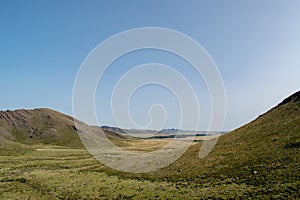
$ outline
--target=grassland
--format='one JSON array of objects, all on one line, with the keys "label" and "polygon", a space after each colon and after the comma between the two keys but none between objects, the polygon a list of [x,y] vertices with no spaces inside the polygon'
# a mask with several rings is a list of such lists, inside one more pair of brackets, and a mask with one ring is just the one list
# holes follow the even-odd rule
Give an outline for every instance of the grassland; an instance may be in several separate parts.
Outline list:
[{"label": "grassland", "polygon": [[[117,171],[103,165],[88,153],[82,146],[78,145],[78,139],[70,129],[73,129],[71,122],[61,123],[56,116],[65,117],[56,113],[52,115],[47,110],[47,115],[40,115],[45,117],[50,116],[53,124],[50,128],[54,127],[58,130],[52,138],[52,144],[45,142],[45,138],[31,138],[29,134],[24,140],[17,140],[20,135],[23,137],[20,124],[17,136],[13,131],[11,137],[6,131],[0,143],[0,199],[299,199],[300,191],[300,91],[268,112],[242,127],[220,137],[212,152],[206,157],[200,160],[198,156],[201,142],[195,142],[180,158],[170,165],[155,172],[136,174]],[[126,150],[151,151],[166,145],[169,140],[138,140],[133,138],[119,137],[111,133],[109,135],[114,143]],[[46,127],[43,122],[35,123],[30,119],[35,128],[32,133],[34,137]],[[66,141],[65,135],[73,134],[74,141]],[[30,126],[23,130],[33,130]],[[8,120],[2,124],[10,124]]]},{"label": "grassland", "polygon": [[212,186],[201,187],[197,184],[184,181],[175,182],[162,180],[158,181],[140,177],[125,177],[120,176],[113,171],[102,165],[97,161],[84,149],[69,149],[53,146],[41,146],[35,146],[35,150],[25,154],[16,156],[0,156],[1,175],[0,184],[0,197],[3,199],[9,198],[14,199],[122,199],[161,198],[165,199],[167,198],[182,199],[203,197],[228,197],[237,196],[238,191],[245,192],[243,186],[235,185]]},{"label": "grassland", "polygon": [[[236,198],[252,198],[256,197],[263,198],[285,198],[296,199],[299,190],[299,181],[294,180],[278,182],[279,178],[275,176],[273,183],[268,175],[267,171],[262,171],[263,167],[259,165],[243,172],[246,173],[242,176],[239,168],[234,169],[230,172],[224,170],[222,174],[218,168],[214,174],[210,168],[205,168],[198,158],[199,143],[195,143],[181,158],[167,168],[155,172],[144,174],[137,174],[123,173],[109,168],[103,165],[96,160],[83,148],[64,148],[60,146],[40,145],[34,145],[30,151],[19,155],[9,156],[0,156],[0,198],[3,199],[143,199],[196,199],[219,198],[223,199]],[[254,174],[254,168],[259,172]],[[133,145],[129,148],[133,149]],[[282,172],[279,176],[283,176]]]}]

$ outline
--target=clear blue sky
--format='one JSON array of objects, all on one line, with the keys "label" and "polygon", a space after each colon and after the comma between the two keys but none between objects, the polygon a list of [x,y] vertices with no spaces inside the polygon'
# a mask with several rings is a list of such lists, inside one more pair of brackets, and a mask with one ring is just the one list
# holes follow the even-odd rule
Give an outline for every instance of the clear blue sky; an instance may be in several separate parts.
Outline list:
[{"label": "clear blue sky", "polygon": [[[0,110],[27,108],[47,107],[61,111],[68,114],[72,114],[72,90],[77,71],[87,54],[98,44],[113,34],[133,28],[153,26],[173,29],[186,34],[193,38],[205,48],[218,66],[224,81],[227,95],[227,114],[225,124],[225,130],[230,130],[248,122],[269,109],[287,96],[300,89],[300,1],[296,0],[255,0],[241,1],[237,0],[187,1],[90,1],[37,0],[33,1],[0,0],[0,70],[1,74],[0,85]],[[146,119],[139,109],[135,112],[134,105],[147,105],[160,100],[161,96],[149,103],[147,96],[159,93],[161,88],[150,87],[139,93],[135,94],[136,102],[132,106],[137,119],[143,124]],[[97,109],[101,124],[113,125],[112,117],[107,105],[108,100],[98,92],[97,97]],[[158,59],[165,59],[158,55],[154,56],[158,52],[149,52],[150,57],[145,54],[134,56],[129,63],[141,64],[146,61],[150,63],[152,56]],[[206,106],[207,100],[202,100],[203,122],[208,121]],[[103,94],[111,89],[112,81],[106,87],[101,85]],[[121,73],[117,69],[113,69],[110,76]],[[171,103],[170,108],[176,114],[176,105]],[[175,116],[167,126],[171,127],[176,120]],[[179,63],[175,59],[171,63]],[[200,86],[199,90],[205,88]]]}]

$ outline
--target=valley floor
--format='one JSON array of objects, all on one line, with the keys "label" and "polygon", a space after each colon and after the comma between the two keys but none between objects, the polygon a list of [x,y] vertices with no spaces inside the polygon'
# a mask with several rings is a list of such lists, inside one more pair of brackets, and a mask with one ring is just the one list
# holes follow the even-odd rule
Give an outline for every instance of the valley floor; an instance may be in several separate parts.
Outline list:
[{"label": "valley floor", "polygon": [[[197,199],[218,198],[225,199],[232,198],[251,197],[251,192],[261,189],[244,184],[228,183],[208,183],[200,184],[182,179],[177,181],[148,179],[141,176],[120,176],[113,172],[93,158],[85,149],[72,149],[53,146],[34,146],[35,150],[22,155],[8,156],[0,156],[0,199]],[[282,187],[279,185],[274,185],[274,187]]]}]

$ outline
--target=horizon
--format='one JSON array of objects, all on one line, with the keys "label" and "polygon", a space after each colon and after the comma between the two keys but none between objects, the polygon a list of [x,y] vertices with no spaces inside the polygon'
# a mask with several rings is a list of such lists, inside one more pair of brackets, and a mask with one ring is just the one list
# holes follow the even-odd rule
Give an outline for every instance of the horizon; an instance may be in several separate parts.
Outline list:
[{"label": "horizon", "polygon": [[[267,1],[261,2],[257,0],[249,2],[236,2],[232,1],[206,2],[192,1],[188,4],[180,1],[127,2],[75,1],[47,1],[43,2],[33,1],[2,1],[0,9],[0,22],[2,29],[0,34],[1,72],[0,89],[1,93],[0,110],[48,108],[73,116],[72,105],[72,96],[78,71],[89,53],[101,42],[113,35],[129,29],[145,27],[162,27],[182,32],[197,41],[207,52],[217,66],[223,80],[227,99],[227,109],[224,130],[233,130],[253,120],[279,103],[285,98],[299,90],[300,81],[298,77],[300,73],[300,41],[298,37],[300,33],[299,18],[300,2],[287,3],[280,1]],[[189,63],[169,53],[151,50],[144,50],[127,54],[114,62],[98,84],[95,96],[95,104],[99,124],[117,127],[111,109],[111,97],[115,85],[122,75],[136,66],[151,62],[162,63],[171,66],[188,79],[196,94],[200,110],[200,129],[207,130],[209,125],[212,107],[210,100],[210,95],[204,80],[191,69]],[[170,91],[156,85],[149,85],[142,88],[133,94],[128,106],[137,125],[145,128],[151,121],[151,116],[159,121],[163,121],[162,114],[167,120],[164,128],[176,128],[180,119],[178,101]],[[148,109],[157,104],[165,105],[164,110],[155,110],[150,113]],[[117,103],[124,104],[121,98]],[[161,124],[152,124],[154,128]],[[166,117],[163,111],[168,111]]]},{"label": "horizon", "polygon": [[[105,127],[110,128],[117,128],[125,130],[135,130],[150,131],[154,131],[173,130],[185,131],[204,132],[212,132],[227,133],[235,130],[253,121],[258,118],[262,115],[265,114],[272,109],[280,105],[283,101],[287,99],[291,96],[295,94],[300,92],[300,90],[297,90],[288,96],[284,98],[267,111],[258,115],[253,119],[249,122],[247,122],[239,127],[236,128],[231,130],[224,130],[224,129],[220,131],[214,130],[196,130],[184,129],[180,129],[172,127],[165,127],[162,129],[143,129],[123,127],[116,126],[112,125],[104,124],[99,125],[101,124],[92,125],[94,124],[89,124],[83,121],[85,123],[90,126],[100,127],[101,128]],[[19,108],[11,110],[9,109],[5,110],[1,110],[0,108],[0,112],[5,112],[23,110],[27,110],[46,109],[50,109],[50,110],[58,112],[62,114],[67,115],[75,119],[73,115],[70,115],[66,113],[64,113],[58,110],[56,110],[52,108],[42,107],[44,108]]]}]

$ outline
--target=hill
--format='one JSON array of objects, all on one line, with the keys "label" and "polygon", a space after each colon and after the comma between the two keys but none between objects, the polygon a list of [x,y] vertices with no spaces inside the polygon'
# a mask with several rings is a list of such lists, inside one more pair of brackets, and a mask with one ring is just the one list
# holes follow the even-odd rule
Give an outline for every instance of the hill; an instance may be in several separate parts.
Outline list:
[{"label": "hill", "polygon": [[198,158],[199,151],[201,144],[192,145],[183,156],[170,166],[156,172],[144,176],[150,179],[157,180],[161,179],[173,181],[187,181],[191,184],[211,184],[216,185],[220,184],[241,186],[249,189],[247,196],[260,195],[260,196],[289,197],[289,194],[299,195],[300,187],[300,90],[284,100],[272,109],[251,122],[233,131],[221,136],[213,150],[203,159]]},{"label": "hill", "polygon": [[[11,111],[10,110],[4,111],[0,111],[0,154],[23,153],[31,149],[31,145],[36,144],[44,144],[55,145],[64,147],[81,148],[83,147],[81,140],[78,136],[73,117],[61,113],[47,108],[39,108],[41,109],[27,110],[22,109]],[[83,126],[96,131],[99,132],[99,129],[103,130],[108,137],[112,139],[126,139],[126,137],[111,130],[105,130],[98,127],[92,127],[80,122]]]},{"label": "hill", "polygon": [[289,177],[290,180],[294,180],[299,171],[300,157],[299,151],[300,143],[300,90],[284,100],[265,114],[261,115],[253,121],[221,137],[214,150],[204,162],[207,163],[213,159],[220,158],[213,166],[222,166],[225,168],[228,163],[235,163],[231,168],[239,167],[245,170],[266,172],[273,176],[284,176],[285,178]]},{"label": "hill", "polygon": [[73,118],[71,117],[49,109],[33,109],[35,110],[30,110],[0,111],[0,124],[1,130],[0,137],[7,140],[24,144],[42,143],[49,144],[61,145],[73,147],[77,147],[82,146],[79,138],[76,133],[76,127],[75,129]]}]

